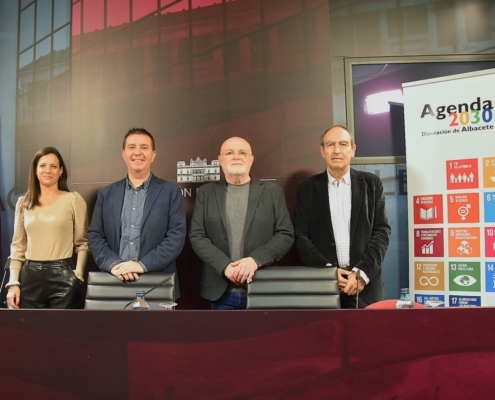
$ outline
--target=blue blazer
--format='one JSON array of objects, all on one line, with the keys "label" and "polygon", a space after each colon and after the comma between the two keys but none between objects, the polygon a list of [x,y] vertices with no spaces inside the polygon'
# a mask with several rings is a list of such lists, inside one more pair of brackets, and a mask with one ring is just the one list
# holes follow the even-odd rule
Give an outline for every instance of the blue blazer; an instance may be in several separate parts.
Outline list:
[{"label": "blue blazer", "polygon": [[[186,225],[185,212],[180,189],[177,185],[152,175],[143,212],[142,228],[141,228],[139,261],[144,264],[148,272],[176,272],[176,259],[182,250],[186,235]],[[92,253],[96,263],[101,270],[110,272],[110,266],[119,259],[121,234],[121,215],[124,198],[126,178],[103,188],[99,191],[91,223],[87,233]],[[180,295],[178,283],[176,279],[176,298]]]}]

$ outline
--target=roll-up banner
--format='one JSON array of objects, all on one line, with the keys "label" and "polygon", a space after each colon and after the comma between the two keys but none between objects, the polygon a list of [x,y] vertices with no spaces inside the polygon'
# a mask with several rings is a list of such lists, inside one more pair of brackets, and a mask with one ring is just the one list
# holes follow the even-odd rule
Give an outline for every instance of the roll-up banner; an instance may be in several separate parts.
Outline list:
[{"label": "roll-up banner", "polygon": [[495,306],[495,69],[403,84],[406,141],[408,196],[409,250],[409,275],[410,289],[415,301],[431,307],[450,307]]}]

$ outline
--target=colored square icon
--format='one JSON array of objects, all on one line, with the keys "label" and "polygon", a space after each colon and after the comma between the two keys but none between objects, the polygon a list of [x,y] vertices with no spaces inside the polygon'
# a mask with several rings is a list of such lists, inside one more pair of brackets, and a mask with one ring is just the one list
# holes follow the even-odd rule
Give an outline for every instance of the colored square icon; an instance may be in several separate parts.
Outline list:
[{"label": "colored square icon", "polygon": [[457,291],[480,292],[481,288],[480,262],[475,262],[453,261],[449,263],[449,291]]},{"label": "colored square icon", "polygon": [[488,193],[484,193],[484,221],[487,222],[495,222],[495,192],[486,192]]},{"label": "colored square icon", "polygon": [[444,257],[444,232],[443,228],[436,228],[434,229],[414,229],[414,257]]},{"label": "colored square icon", "polygon": [[475,159],[448,160],[446,161],[447,183],[447,189],[452,190],[461,189],[478,188],[478,159],[474,158]]},{"label": "colored square icon", "polygon": [[450,194],[447,196],[448,200],[448,223],[475,223],[479,222],[479,193],[461,193],[459,194]]},{"label": "colored square icon", "polygon": [[486,292],[495,292],[495,262],[486,262],[485,265],[485,288]]},{"label": "colored square icon", "polygon": [[474,307],[481,306],[481,297],[479,296],[449,296],[449,307]]},{"label": "colored square icon", "polygon": [[491,226],[493,227],[485,227],[485,256],[487,257],[491,257],[495,258],[495,226]]},{"label": "colored square icon", "polygon": [[482,162],[483,174],[483,186],[486,188],[495,188],[495,157],[491,157],[487,158],[483,158]]},{"label": "colored square icon", "polygon": [[429,290],[440,291],[444,290],[444,262],[414,262],[415,288],[417,290]]},{"label": "colored square icon", "polygon": [[448,232],[449,254],[450,257],[480,257],[480,229],[475,227],[464,228],[449,228]]},{"label": "colored square icon", "polygon": [[430,224],[443,223],[443,210],[442,195],[438,194],[433,195],[427,195],[415,196],[413,197],[414,211],[414,224]]},{"label": "colored square icon", "polygon": [[416,294],[415,297],[415,302],[425,305],[432,308],[445,307],[445,296],[443,295]]}]

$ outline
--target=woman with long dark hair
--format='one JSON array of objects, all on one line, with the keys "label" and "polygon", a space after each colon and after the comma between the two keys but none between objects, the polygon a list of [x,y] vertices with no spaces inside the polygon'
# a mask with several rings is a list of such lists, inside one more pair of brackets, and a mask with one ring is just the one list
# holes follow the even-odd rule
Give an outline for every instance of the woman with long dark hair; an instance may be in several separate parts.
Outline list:
[{"label": "woman with long dark hair", "polygon": [[[10,280],[6,286],[8,287],[7,301],[10,307],[17,308],[75,308],[79,306],[84,270],[89,249],[86,233],[87,229],[87,207],[85,201],[78,193],[69,191],[67,184],[67,169],[60,153],[53,147],[44,147],[36,153],[30,166],[28,188],[26,195],[19,198],[16,206],[14,232],[11,248]],[[74,251],[77,255],[77,262],[75,266],[72,258]]]}]

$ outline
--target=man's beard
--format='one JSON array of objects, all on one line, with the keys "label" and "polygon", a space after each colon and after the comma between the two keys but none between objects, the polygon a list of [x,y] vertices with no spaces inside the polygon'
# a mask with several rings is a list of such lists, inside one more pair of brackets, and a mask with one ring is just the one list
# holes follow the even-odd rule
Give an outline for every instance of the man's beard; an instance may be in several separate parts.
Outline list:
[{"label": "man's beard", "polygon": [[247,167],[245,166],[230,166],[226,168],[225,173],[230,176],[241,177],[247,175],[248,171]]}]

